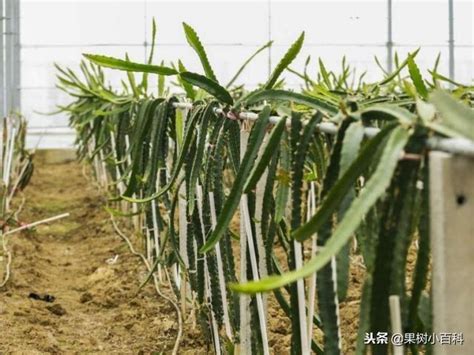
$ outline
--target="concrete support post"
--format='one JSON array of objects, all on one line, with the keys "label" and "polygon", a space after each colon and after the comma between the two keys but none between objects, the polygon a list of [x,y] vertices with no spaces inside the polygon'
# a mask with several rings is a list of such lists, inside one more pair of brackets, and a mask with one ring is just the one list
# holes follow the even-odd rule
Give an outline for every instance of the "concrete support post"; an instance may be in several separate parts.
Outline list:
[{"label": "concrete support post", "polygon": [[435,346],[435,354],[441,355],[469,354],[474,348],[474,320],[473,303],[474,285],[473,281],[474,269],[474,159],[469,157],[455,156],[440,152],[432,151],[430,155],[430,194],[431,238],[433,257],[433,329],[436,334],[447,333],[463,333],[464,345],[443,345],[438,341]]}]

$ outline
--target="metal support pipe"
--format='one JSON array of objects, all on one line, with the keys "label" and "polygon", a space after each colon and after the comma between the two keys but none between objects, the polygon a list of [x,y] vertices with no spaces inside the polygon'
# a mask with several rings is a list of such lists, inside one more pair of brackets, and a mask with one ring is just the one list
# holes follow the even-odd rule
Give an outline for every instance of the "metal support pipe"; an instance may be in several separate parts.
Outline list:
[{"label": "metal support pipe", "polygon": [[13,92],[12,88],[13,84],[13,39],[12,34],[13,30],[12,26],[13,8],[13,0],[5,0],[5,30],[4,34],[5,38],[4,44],[5,48],[5,59],[4,63],[5,79],[5,107],[6,115],[9,115],[11,113],[13,105]]},{"label": "metal support pipe", "polygon": [[392,0],[387,0],[387,41],[386,45],[387,49],[387,72],[391,73],[393,70],[393,47],[392,26]]},{"label": "metal support pipe", "polygon": [[13,112],[20,110],[19,90],[20,82],[20,53],[19,30],[19,1],[15,0],[5,0],[4,11],[5,15],[4,18],[4,38],[4,63],[3,67],[4,75],[4,101],[3,116],[8,115]]},{"label": "metal support pipe", "polygon": [[20,96],[21,74],[21,61],[20,56],[21,52],[20,41],[20,5],[21,1],[13,0],[12,17],[12,31],[13,51],[12,55],[13,61],[13,80],[12,84],[13,98],[13,107],[12,107],[14,111],[21,112]]},{"label": "metal support pipe", "polygon": [[448,0],[448,5],[449,7],[448,12],[449,20],[448,18],[449,24],[449,41],[448,39],[449,47],[449,76],[451,80],[455,80],[455,65],[454,42],[454,7],[453,0]]},{"label": "metal support pipe", "polygon": [[[426,143],[428,148],[432,150],[442,151],[460,155],[470,156],[474,156],[474,142],[463,138],[447,138],[433,137],[428,139]],[[317,125],[318,131],[328,134],[335,135],[339,128],[334,124],[330,122],[323,122]],[[238,118],[242,120],[254,121],[258,118],[258,114],[253,112],[240,112]],[[364,130],[364,135],[369,138],[374,136],[381,130],[374,127],[366,127]],[[192,103],[173,103],[173,107],[180,109],[184,109],[188,110],[192,109],[193,105]],[[269,120],[272,125],[276,123],[282,118],[279,116],[271,116]],[[224,114],[223,110],[219,108],[215,108],[215,114]],[[226,117],[230,119],[236,119],[232,113],[227,113]]]}]

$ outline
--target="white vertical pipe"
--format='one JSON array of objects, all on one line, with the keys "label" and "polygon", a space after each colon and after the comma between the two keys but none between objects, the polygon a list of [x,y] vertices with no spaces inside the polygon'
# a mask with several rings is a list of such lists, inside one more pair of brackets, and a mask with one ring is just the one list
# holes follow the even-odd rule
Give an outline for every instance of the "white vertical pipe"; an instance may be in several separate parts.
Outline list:
[{"label": "white vertical pipe", "polygon": [[[313,319],[315,311],[316,284],[316,278],[317,274],[315,271],[310,277],[308,287],[309,288],[308,295],[308,318],[307,322],[308,328],[308,337],[309,349],[311,349],[311,344],[313,336]],[[308,220],[315,214],[316,210],[315,186],[314,182],[311,182],[310,192],[308,197],[307,220]],[[317,236],[313,234],[312,238],[311,251],[311,258],[315,257],[317,250]]]},{"label": "white vertical pipe", "polygon": [[105,165],[103,150],[101,149],[99,153],[100,166],[102,171],[102,182],[105,189],[108,190],[108,180],[106,164]]},{"label": "white vertical pipe", "polygon": [[[298,311],[300,332],[300,338],[302,355],[309,355],[308,339],[308,335],[307,320],[305,296],[305,290],[304,279],[299,279],[296,284],[297,290]],[[299,269],[303,267],[303,244],[294,239],[293,246],[295,254],[295,268]]]},{"label": "white vertical pipe", "polygon": [[[153,233],[155,249],[155,254],[156,258],[160,257],[161,248],[160,243],[159,229],[157,220],[156,207],[157,209],[156,201],[154,198],[151,202],[152,215]],[[158,264],[158,277],[161,283],[162,281],[163,283],[162,277],[162,273],[161,266],[162,265]]]},{"label": "white vertical pipe", "polygon": [[[122,175],[121,176],[120,170],[117,164],[115,164],[115,171],[117,178],[118,183],[117,186],[118,190],[121,195],[125,192],[125,187],[124,183],[121,179]],[[110,132],[111,146],[112,148],[115,161],[117,161],[116,148],[115,138],[113,132]]]},{"label": "white vertical pipe", "polygon": [[[265,257],[266,253],[265,246],[262,234],[261,216],[256,216],[255,220],[256,244],[258,252],[259,257],[258,261],[259,265],[259,274],[261,278],[268,276],[267,261]],[[265,168],[263,173],[256,186],[255,197],[255,211],[259,212],[263,210],[263,203],[266,184],[267,177],[268,173],[268,168]],[[267,302],[267,294],[263,294],[264,312],[265,319],[269,318],[268,317]],[[259,160],[268,140],[268,134],[266,134],[264,138],[262,146],[259,152],[258,158]]]},{"label": "white vertical pipe", "polygon": [[[251,267],[252,269],[253,281],[257,281],[260,279],[258,271],[258,267],[255,249],[250,221],[250,216],[248,208],[248,202],[247,195],[243,194],[241,200],[243,214],[241,217],[244,221],[246,231]],[[268,355],[270,354],[268,345],[268,341],[266,319],[264,313],[263,299],[261,293],[257,293],[255,296],[257,303],[257,309],[259,318],[259,322],[261,330],[261,335],[264,355]]]},{"label": "white vertical pipe", "polygon": [[[132,219],[135,230],[140,231],[140,222],[139,218],[136,214],[138,211],[138,207],[136,203],[132,202],[131,203],[133,216]],[[128,135],[125,135],[125,145],[127,153],[130,147],[130,140]],[[130,166],[132,163],[130,154],[127,154],[127,162]],[[133,194],[133,197],[136,198],[136,194]]]},{"label": "white vertical pipe", "polygon": [[[186,187],[184,183],[179,186],[178,197],[178,213],[179,235],[179,250],[180,256],[185,266],[185,270],[189,272],[190,268],[187,250],[187,221],[186,210],[187,202],[185,197],[186,195]],[[185,282],[183,282],[180,287],[181,297],[183,310],[185,310],[186,298],[187,297],[191,298],[191,289],[189,285]],[[188,116],[189,109],[179,109],[183,119]],[[179,144],[179,140],[177,140],[176,148],[178,155],[180,152],[182,147]],[[181,180],[184,176],[184,172],[180,171],[178,180]],[[184,132],[176,132],[176,135],[182,137]],[[184,128],[184,121],[182,125]],[[183,272],[183,276],[185,275]]]},{"label": "white vertical pipe", "polygon": [[[240,310],[240,354],[251,354],[251,342],[250,303],[251,299],[249,295],[245,294],[239,294]],[[246,230],[243,215],[243,203],[241,199],[240,206],[240,282],[244,284],[247,280],[247,245]],[[249,136],[249,132],[246,128],[246,124],[242,122],[240,133],[240,160],[242,160],[245,154]]]},{"label": "white vertical pipe", "polygon": [[150,265],[153,265],[152,254],[152,249],[153,247],[150,236],[150,230],[147,228],[143,228],[145,229],[146,247],[146,257]]},{"label": "white vertical pipe", "polygon": [[340,306],[338,297],[337,284],[337,267],[336,258],[334,255],[331,259],[332,274],[333,284],[334,294],[335,300],[334,300],[336,308],[337,325],[338,331],[338,345],[340,351],[342,348],[342,340],[340,323]]},{"label": "white vertical pipe", "polygon": [[[392,334],[403,334],[402,331],[401,310],[400,307],[400,300],[398,295],[389,295],[389,301],[390,317]],[[404,355],[404,348],[402,344],[393,344],[393,355]]]},{"label": "white vertical pipe", "polygon": [[[304,279],[299,279],[297,282],[298,311],[300,322],[299,321],[301,346],[302,355],[309,355],[308,341],[306,311],[305,295],[304,284]],[[303,261],[302,244],[294,239],[295,259],[295,264],[297,270],[303,267]]]}]

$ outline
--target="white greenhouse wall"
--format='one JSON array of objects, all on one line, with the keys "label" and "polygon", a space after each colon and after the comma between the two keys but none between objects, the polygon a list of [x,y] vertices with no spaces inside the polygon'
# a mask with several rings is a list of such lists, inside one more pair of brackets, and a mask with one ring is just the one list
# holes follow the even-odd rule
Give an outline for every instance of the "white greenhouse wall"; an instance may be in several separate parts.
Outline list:
[{"label": "white greenhouse wall", "polygon": [[[22,112],[29,120],[30,131],[28,146],[36,146],[41,135],[40,148],[72,147],[74,136],[67,126],[68,120],[64,114],[49,116],[42,114],[57,111],[56,106],[66,104],[70,99],[56,88],[54,63],[76,69],[82,53],[97,53],[122,57],[127,52],[132,60],[143,62],[149,49],[145,44],[150,38],[152,16],[156,19],[158,28],[155,60],[173,61],[181,57],[189,70],[202,71],[196,56],[187,44],[180,23],[185,21],[195,28],[202,40],[219,79],[225,82],[230,79],[243,61],[259,46],[272,39],[274,44],[271,50],[259,56],[246,70],[239,81],[251,87],[266,79],[270,70],[302,30],[306,31],[305,45],[293,68],[301,68],[308,55],[312,57],[312,72],[316,74],[315,63],[320,56],[331,70],[340,68],[342,56],[346,55],[349,63],[356,66],[359,73],[367,70],[367,79],[375,79],[381,74],[373,59],[375,54],[383,64],[387,59],[387,0],[359,1],[314,0],[310,1],[188,1],[132,0],[126,1],[64,1],[21,0],[21,82],[20,89]],[[393,0],[393,34],[394,50],[403,55],[421,46],[417,61],[423,69],[432,67],[437,54],[442,54],[440,70],[448,75],[448,1],[411,1]],[[473,2],[454,0],[455,79],[464,82],[473,82]],[[118,85],[122,76],[119,72],[107,71],[114,86]],[[300,82],[290,74],[285,74],[290,87],[297,88]]]}]

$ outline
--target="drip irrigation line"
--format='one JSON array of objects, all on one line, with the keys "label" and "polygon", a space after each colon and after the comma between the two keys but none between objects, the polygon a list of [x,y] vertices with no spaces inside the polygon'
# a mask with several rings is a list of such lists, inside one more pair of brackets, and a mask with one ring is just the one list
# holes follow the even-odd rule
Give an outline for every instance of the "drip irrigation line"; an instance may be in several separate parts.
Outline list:
[{"label": "drip irrigation line", "polygon": [[2,235],[6,236],[20,231],[34,227],[41,224],[47,223],[63,218],[67,217],[71,214],[67,213],[66,213],[42,220],[28,224],[22,226],[18,228],[8,231],[7,232]]},{"label": "drip irrigation line", "polygon": [[[464,138],[448,138],[432,137],[427,139],[426,146],[431,150],[443,151],[449,153],[474,157],[474,142]],[[317,125],[318,131],[328,134],[335,135],[339,128],[334,124],[330,122],[323,122]],[[249,121],[254,121],[258,119],[258,114],[251,112],[241,112],[238,116],[239,119]],[[380,132],[380,129],[373,127],[364,127],[364,135],[369,138],[373,137]],[[192,109],[193,105],[192,103],[173,103],[173,107],[180,109],[187,110]],[[226,114],[221,108],[215,108],[215,114],[221,114],[230,119],[235,119],[234,115],[229,113]],[[277,123],[283,118],[279,116],[271,116],[269,120],[273,125]]]},{"label": "drip irrigation line", "polygon": [[[60,215],[49,218],[32,223],[24,225],[20,227],[6,232],[0,235],[2,242],[2,246],[4,254],[6,254],[7,260],[5,268],[5,275],[3,280],[0,284],[0,288],[5,286],[8,281],[10,277],[11,271],[12,255],[11,251],[7,248],[7,236],[14,233],[45,223],[51,222],[69,216],[69,213],[65,213]],[[25,202],[25,198],[23,196],[22,202],[19,208],[15,213],[16,214],[21,210]]]}]

